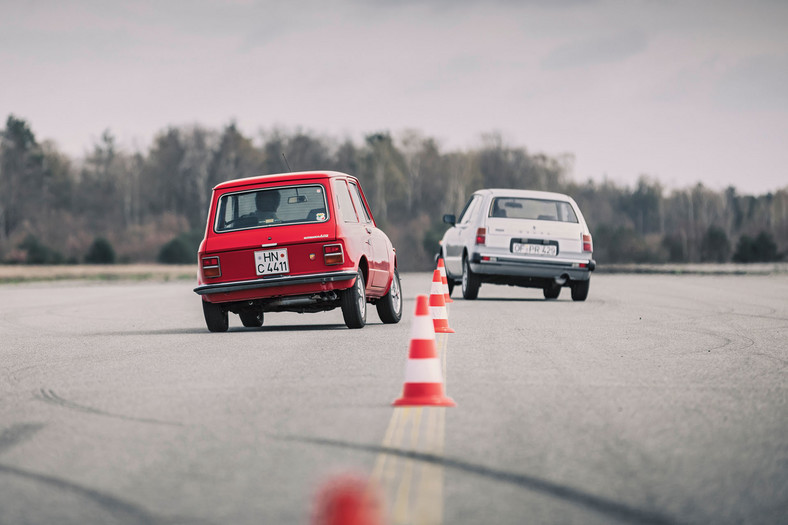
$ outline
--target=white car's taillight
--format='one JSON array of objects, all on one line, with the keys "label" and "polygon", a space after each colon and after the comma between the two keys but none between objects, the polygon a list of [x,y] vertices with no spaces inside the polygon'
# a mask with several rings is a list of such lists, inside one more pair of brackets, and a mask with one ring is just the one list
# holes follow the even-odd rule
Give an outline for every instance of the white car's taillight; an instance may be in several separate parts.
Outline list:
[{"label": "white car's taillight", "polygon": [[593,251],[592,246],[592,238],[590,234],[581,234],[582,243],[584,252],[591,252]]},{"label": "white car's taillight", "polygon": [[483,228],[478,228],[477,231],[475,240],[475,244],[478,245],[484,245],[486,241],[486,228],[481,227]]}]

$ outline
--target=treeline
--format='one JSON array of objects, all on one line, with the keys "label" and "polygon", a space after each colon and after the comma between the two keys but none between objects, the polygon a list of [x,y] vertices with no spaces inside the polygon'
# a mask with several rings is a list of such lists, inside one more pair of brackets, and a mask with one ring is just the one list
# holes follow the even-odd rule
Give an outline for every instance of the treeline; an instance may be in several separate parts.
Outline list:
[{"label": "treeline", "polygon": [[37,140],[28,122],[10,115],[0,136],[0,262],[36,264],[138,262],[195,262],[197,245],[204,231],[211,188],[222,181],[268,173],[319,169],[344,171],[360,178],[378,224],[389,234],[398,250],[402,270],[429,270],[446,225],[440,221],[444,213],[458,213],[473,190],[485,187],[508,187],[564,192],[576,198],[594,235],[595,257],[600,264],[632,262],[752,262],[784,259],[788,245],[788,187],[762,196],[739,195],[733,187],[718,193],[701,185],[669,192],[657,181],[642,177],[635,188],[592,182],[579,183],[568,180],[572,157],[550,157],[507,145],[498,134],[484,135],[479,146],[469,151],[442,151],[436,140],[411,131],[395,138],[387,133],[368,134],[361,143],[318,136],[303,131],[265,131],[255,140],[241,133],[233,123],[218,131],[197,126],[163,129],[146,152],[130,152],[119,148],[113,135],[106,130],[85,159],[73,159],[60,152],[52,142]]}]

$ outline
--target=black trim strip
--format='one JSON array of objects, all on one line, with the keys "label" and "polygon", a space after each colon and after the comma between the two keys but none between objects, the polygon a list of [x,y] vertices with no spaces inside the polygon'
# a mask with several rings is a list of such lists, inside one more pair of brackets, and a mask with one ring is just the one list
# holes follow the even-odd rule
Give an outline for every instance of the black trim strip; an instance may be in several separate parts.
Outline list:
[{"label": "black trim strip", "polygon": [[[575,263],[571,262],[548,260],[541,261],[514,259],[500,256],[496,256],[496,261],[485,262],[482,264],[488,264],[505,263],[519,265],[527,265],[553,267],[573,268]],[[578,267],[577,269],[581,270],[585,268]],[[581,263],[586,261],[577,261]]]},{"label": "black trim strip", "polygon": [[303,276],[286,276],[225,283],[207,284],[195,288],[194,292],[200,295],[220,293],[226,293],[236,291],[258,289],[286,285],[296,285],[318,283],[324,283],[337,281],[348,280],[356,277],[357,272],[353,271],[342,271],[317,274],[311,274]]}]

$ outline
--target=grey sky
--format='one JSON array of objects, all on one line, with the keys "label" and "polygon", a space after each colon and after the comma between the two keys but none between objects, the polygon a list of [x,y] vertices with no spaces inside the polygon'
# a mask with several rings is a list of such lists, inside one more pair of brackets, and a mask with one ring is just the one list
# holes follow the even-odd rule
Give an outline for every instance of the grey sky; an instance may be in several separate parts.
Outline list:
[{"label": "grey sky", "polygon": [[147,148],[154,134],[169,125],[199,124],[218,129],[233,120],[250,136],[274,126],[295,127],[339,138],[360,139],[366,132],[416,129],[439,140],[444,150],[478,146],[482,132],[500,131],[509,144],[553,155],[568,153],[575,155],[574,180],[605,178],[632,185],[642,173],[659,179],[669,187],[684,187],[700,181],[717,190],[733,184],[742,192],[761,193],[788,185],[788,2],[777,0],[740,1],[501,1],[355,2],[156,1],[118,2],[97,1],[27,2],[0,0],[0,118],[12,114],[29,120],[39,139],[53,139],[65,153],[82,156],[108,127],[126,148]]}]

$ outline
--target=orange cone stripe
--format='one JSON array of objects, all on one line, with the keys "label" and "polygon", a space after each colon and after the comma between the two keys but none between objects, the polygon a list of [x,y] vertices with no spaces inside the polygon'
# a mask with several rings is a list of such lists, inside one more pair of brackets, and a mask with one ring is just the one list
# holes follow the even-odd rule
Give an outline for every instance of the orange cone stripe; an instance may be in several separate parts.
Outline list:
[{"label": "orange cone stripe", "polygon": [[[441,383],[406,383],[403,389],[403,398],[414,397],[429,400],[433,398],[440,401],[447,400],[452,403],[445,405],[438,403],[433,404],[440,404],[440,406],[455,406],[455,403],[449,398],[443,396],[443,387]],[[433,403],[426,402],[428,403],[418,403],[428,405]]]},{"label": "orange cone stripe", "polygon": [[409,352],[409,360],[417,359],[436,358],[437,356],[437,349],[434,341],[429,341],[413,340],[410,345]]}]

